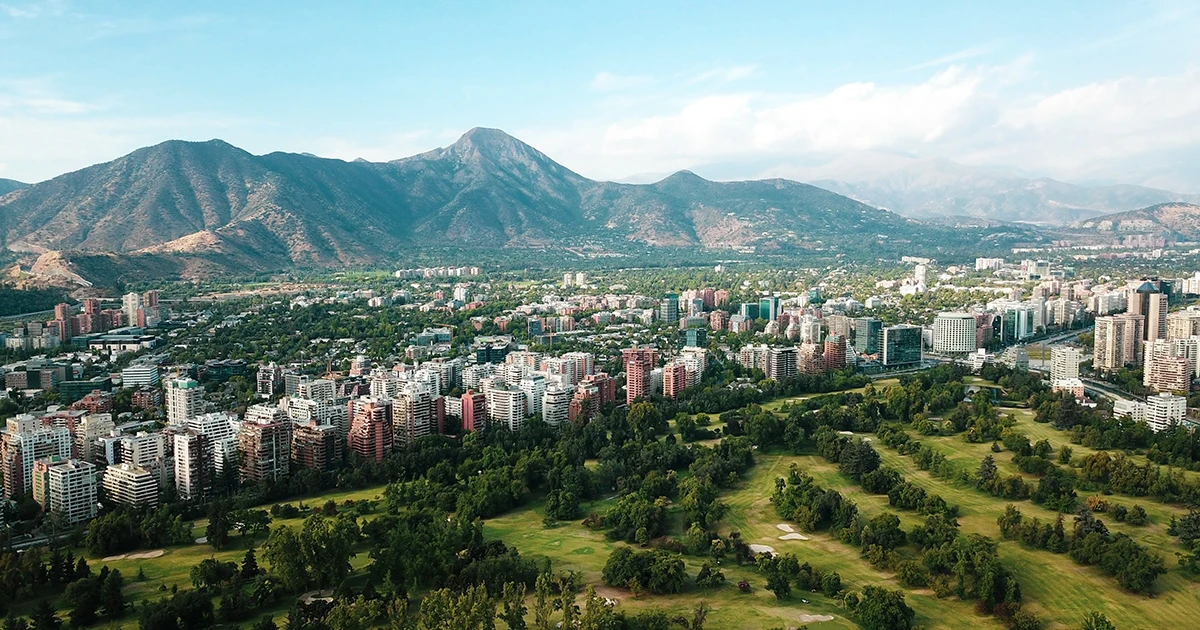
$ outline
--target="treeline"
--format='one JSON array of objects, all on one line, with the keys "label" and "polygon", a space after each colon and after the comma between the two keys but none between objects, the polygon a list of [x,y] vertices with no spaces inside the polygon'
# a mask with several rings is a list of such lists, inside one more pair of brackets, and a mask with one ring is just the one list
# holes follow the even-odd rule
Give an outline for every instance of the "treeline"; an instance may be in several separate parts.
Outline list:
[{"label": "treeline", "polygon": [[[864,523],[855,503],[835,490],[820,487],[812,477],[793,466],[786,479],[778,479],[771,500],[779,516],[798,523],[806,531],[827,530],[844,542],[861,548],[863,556],[875,565],[894,571],[906,587],[932,586],[938,597],[957,596],[964,600],[975,600],[980,613],[993,614],[1015,628],[1037,628],[1039,623],[1034,615],[1020,606],[1021,596],[1020,586],[1010,571],[999,562],[994,541],[976,534],[960,537],[958,522],[941,514],[932,514],[910,533],[903,531],[895,514],[882,513]],[[906,559],[895,550],[910,542],[920,549],[920,561]]]},{"label": "treeline", "polygon": [[1156,579],[1166,573],[1164,561],[1159,555],[1149,551],[1124,534],[1111,534],[1105,525],[1086,507],[1081,507],[1075,519],[1071,535],[1066,537],[1061,513],[1053,526],[1041,523],[1036,519],[1026,520],[1015,506],[1009,505],[998,521],[1002,537],[1019,540],[1030,546],[1058,553],[1066,553],[1079,565],[1096,565],[1115,578],[1122,587],[1139,594],[1152,594]]}]

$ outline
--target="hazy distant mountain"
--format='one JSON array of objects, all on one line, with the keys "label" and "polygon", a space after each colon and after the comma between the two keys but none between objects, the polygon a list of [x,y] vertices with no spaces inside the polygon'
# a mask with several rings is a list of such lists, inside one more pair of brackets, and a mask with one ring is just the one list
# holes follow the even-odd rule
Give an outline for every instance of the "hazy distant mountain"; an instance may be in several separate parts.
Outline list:
[{"label": "hazy distant mountain", "polygon": [[[46,253],[42,264],[60,274],[105,275],[97,269],[112,266],[111,274],[132,274],[150,268],[169,274],[206,274],[222,269],[263,270],[299,265],[332,266],[378,263],[421,246],[514,247],[568,244],[574,239],[605,239],[612,244],[819,249],[853,247],[872,251],[875,242],[942,247],[961,235],[952,229],[925,225],[813,186],[780,179],[745,182],[712,182],[685,171],[648,185],[599,182],[582,177],[500,130],[472,129],[451,146],[387,163],[348,162],[285,152],[256,156],[218,140],[201,143],[170,141],[34,185],[0,198],[0,242],[11,252],[28,257]],[[130,264],[118,257],[141,256],[145,264]]]},{"label": "hazy distant mountain", "polygon": [[1079,186],[1047,178],[1030,179],[1001,171],[972,167],[937,158],[920,159],[902,156],[873,156],[850,157],[843,163],[814,171],[813,184],[876,206],[917,218],[958,215],[1013,222],[1017,221],[1044,224],[1066,224],[1098,215],[1124,211],[1172,201],[1200,201],[1200,196],[1129,185],[1101,186]]},{"label": "hazy distant mountain", "polygon": [[1072,224],[1071,228],[1106,234],[1123,235],[1121,234],[1155,233],[1188,240],[1200,240],[1200,205],[1181,203],[1164,203],[1136,210],[1097,217]]},{"label": "hazy distant mountain", "polygon": [[0,178],[0,197],[10,192],[26,187],[27,184],[14,180],[2,178]]}]

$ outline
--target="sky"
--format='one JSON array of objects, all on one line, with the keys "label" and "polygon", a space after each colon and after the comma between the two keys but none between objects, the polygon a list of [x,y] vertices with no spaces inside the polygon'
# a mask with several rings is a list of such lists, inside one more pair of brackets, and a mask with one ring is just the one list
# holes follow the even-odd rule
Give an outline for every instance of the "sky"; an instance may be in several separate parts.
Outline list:
[{"label": "sky", "polygon": [[943,158],[994,172],[1053,177],[1077,183],[1134,183],[1200,193],[1200,3],[1159,1],[839,3],[765,2],[203,2],[96,2],[0,0],[0,176],[34,183],[166,140],[220,138],[256,154],[287,150],[343,159],[391,160],[449,144],[472,126],[500,127],[586,177],[640,181],[686,168],[716,179],[768,177],[862,179],[913,161]]}]

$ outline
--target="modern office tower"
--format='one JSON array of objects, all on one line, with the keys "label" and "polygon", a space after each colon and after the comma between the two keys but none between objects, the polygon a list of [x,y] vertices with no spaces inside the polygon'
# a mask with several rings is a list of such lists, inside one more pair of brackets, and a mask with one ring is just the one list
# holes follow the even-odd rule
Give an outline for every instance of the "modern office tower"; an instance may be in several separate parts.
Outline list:
[{"label": "modern office tower", "polygon": [[1167,325],[1166,338],[1170,340],[1185,339],[1200,335],[1200,308],[1193,306],[1181,311],[1167,314]]},{"label": "modern office tower", "polygon": [[760,318],[759,305],[758,303],[741,303],[738,314],[748,321],[752,321]]},{"label": "modern office tower", "polygon": [[271,398],[279,394],[283,393],[283,375],[282,370],[273,362],[259,367],[256,379],[256,391],[258,395],[263,398]]},{"label": "modern office tower", "polygon": [[364,458],[379,463],[392,451],[394,441],[392,401],[367,396],[348,401],[348,416],[350,420],[348,443],[349,450]]},{"label": "modern office tower", "polygon": [[807,374],[819,374],[825,371],[826,368],[824,360],[823,345],[812,342],[804,342],[797,347],[795,352],[796,360],[796,369],[798,373]]},{"label": "modern office tower", "polygon": [[142,308],[142,295],[135,292],[126,293],[122,298],[122,309],[125,322],[129,325],[134,326],[139,325],[139,318]]},{"label": "modern office tower", "polygon": [[854,349],[861,354],[873,355],[879,353],[883,326],[880,319],[872,317],[863,317],[854,319]]},{"label": "modern office tower", "polygon": [[519,389],[511,389],[499,384],[485,391],[488,420],[490,424],[497,424],[507,426],[510,431],[516,432],[521,428],[526,414],[526,393]]},{"label": "modern office tower", "polygon": [[274,481],[287,476],[290,471],[292,422],[280,407],[259,403],[248,408],[238,433],[238,450],[240,457],[239,473],[242,479],[257,482],[265,482]]},{"label": "modern office tower", "polygon": [[527,415],[535,415],[543,413],[543,400],[547,385],[545,377],[539,374],[532,374],[522,378],[518,384],[519,389],[526,393],[526,411]]},{"label": "modern office tower", "polygon": [[[1195,358],[1175,354],[1177,343],[1159,339],[1149,342],[1145,345],[1143,371],[1143,385],[1157,392],[1189,392],[1192,380],[1195,374]],[[1181,346],[1186,351],[1188,346]]]},{"label": "modern office tower", "polygon": [[1187,398],[1167,393],[1160,393],[1157,395],[1148,397],[1145,404],[1145,420],[1151,429],[1156,432],[1164,430],[1175,424],[1181,423],[1186,415],[1187,405]]},{"label": "modern office tower", "polygon": [[321,472],[328,472],[341,467],[343,457],[342,446],[344,441],[335,426],[326,424],[295,424],[292,428],[291,459],[293,466],[300,468],[311,469]]},{"label": "modern office tower", "polygon": [[96,462],[98,455],[97,440],[101,437],[111,434],[116,428],[110,413],[96,413],[82,416],[71,430],[73,439],[73,457],[90,462]]},{"label": "modern office tower", "polygon": [[393,430],[395,434],[395,442],[399,444],[410,444],[419,439],[440,431],[444,419],[439,412],[438,398],[435,394],[436,388],[432,386],[423,386],[418,383],[410,383],[399,391],[393,401],[392,416]]},{"label": "modern office tower", "polygon": [[160,375],[159,366],[152,364],[135,364],[125,368],[121,372],[121,386],[126,387],[151,386],[157,387],[160,383]]},{"label": "modern office tower", "polygon": [[886,367],[920,364],[922,360],[922,327],[910,325],[898,325],[884,328],[882,332],[882,364]]},{"label": "modern office tower", "polygon": [[1145,322],[1141,315],[1130,313],[1097,318],[1095,323],[1094,358],[1094,366],[1096,370],[1107,371],[1118,370],[1128,365],[1135,365],[1142,361],[1144,345],[1142,328]]},{"label": "modern office tower", "polygon": [[1001,328],[1000,337],[1002,342],[1006,344],[1015,343],[1033,336],[1036,332],[1033,305],[1025,303],[1008,303],[1001,314]]},{"label": "modern office tower", "polygon": [[185,377],[175,377],[164,382],[164,397],[166,408],[168,425],[179,426],[186,425],[190,419],[194,418],[200,413],[204,390],[196,380]]},{"label": "modern office tower", "polygon": [[687,383],[687,372],[686,365],[680,361],[676,360],[667,363],[663,369],[663,394],[665,398],[676,399],[686,387]]},{"label": "modern office tower", "polygon": [[1145,282],[1130,296],[1128,313],[1141,316],[1143,321],[1142,330],[1144,342],[1167,338],[1167,324],[1168,296],[1164,293],[1154,284],[1150,282]]},{"label": "modern office tower", "polygon": [[1051,346],[1051,384],[1061,381],[1079,378],[1080,351],[1075,347],[1059,345]]},{"label": "modern office tower", "polygon": [[823,350],[824,365],[826,370],[835,371],[843,369],[847,364],[847,357],[849,356],[847,338],[837,334],[833,334],[826,337]]},{"label": "modern office tower", "polygon": [[104,468],[102,484],[108,500],[129,506],[154,508],[158,505],[159,497],[159,481],[154,473],[143,467],[127,463],[118,463]]},{"label": "modern office tower", "polygon": [[62,515],[68,524],[76,524],[89,520],[97,514],[97,490],[96,467],[89,462],[55,456],[36,460],[32,473],[32,497],[42,505],[45,511]]},{"label": "modern office tower", "polygon": [[797,372],[797,349],[793,346],[785,347],[772,347],[768,349],[766,357],[765,373],[768,378],[778,381],[795,376]]},{"label": "modern office tower", "polygon": [[211,450],[208,437],[197,431],[180,427],[168,429],[172,437],[175,485],[176,491],[180,498],[186,500],[201,500],[211,494],[214,468],[211,458]]},{"label": "modern office tower", "polygon": [[569,412],[573,391],[556,385],[550,385],[546,390],[543,397],[542,412],[543,421],[550,426],[557,426],[569,422]]},{"label": "modern office tower", "polygon": [[623,359],[626,376],[626,403],[631,404],[639,398],[647,396],[651,392],[650,374],[657,361],[657,351],[651,348],[636,347],[622,350]]},{"label": "modern office tower", "polygon": [[31,491],[32,485],[34,462],[39,459],[51,457],[67,458],[71,456],[73,443],[70,431],[64,427],[48,427],[42,424],[41,420],[29,414],[20,414],[7,420],[6,428],[3,434],[3,449],[0,453],[3,469],[5,495],[10,498]]},{"label": "modern office tower", "polygon": [[977,348],[976,343],[976,320],[974,315],[966,313],[942,313],[936,316],[933,326],[933,348],[934,352],[945,354],[958,354],[974,352]]},{"label": "modern office tower", "polygon": [[703,347],[707,346],[707,332],[705,328],[701,327],[691,327],[681,331],[683,345],[687,347]]},{"label": "modern office tower", "polygon": [[660,300],[659,313],[659,319],[668,324],[675,324],[679,319],[679,299],[677,294],[670,293]]},{"label": "modern office tower", "polygon": [[758,306],[758,317],[770,321],[775,321],[778,317],[780,313],[780,298],[771,296],[760,298]]}]

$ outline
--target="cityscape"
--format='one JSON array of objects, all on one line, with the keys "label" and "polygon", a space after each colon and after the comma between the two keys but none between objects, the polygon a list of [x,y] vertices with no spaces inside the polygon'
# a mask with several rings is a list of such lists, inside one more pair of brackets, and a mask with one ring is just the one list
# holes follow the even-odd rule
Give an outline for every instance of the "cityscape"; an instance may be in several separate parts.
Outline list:
[{"label": "cityscape", "polygon": [[818,630],[1118,630],[1193,626],[1200,611],[1200,161],[1200,98],[1195,89],[1200,9],[1173,3],[1099,3],[1083,12],[1053,5],[672,5],[438,4],[261,6],[220,1],[198,6],[23,0],[0,8],[0,119],[0,609],[4,630],[208,630]]}]

